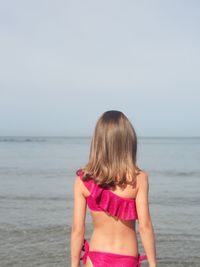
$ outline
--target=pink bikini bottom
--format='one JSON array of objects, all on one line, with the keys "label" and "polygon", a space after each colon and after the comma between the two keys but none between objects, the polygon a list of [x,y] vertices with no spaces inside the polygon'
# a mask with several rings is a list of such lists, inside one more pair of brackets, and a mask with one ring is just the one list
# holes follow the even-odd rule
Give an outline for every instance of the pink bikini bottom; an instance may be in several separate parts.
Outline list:
[{"label": "pink bikini bottom", "polygon": [[138,254],[138,257],[133,256],[129,255],[120,254],[108,252],[98,251],[89,251],[89,245],[88,241],[84,238],[84,243],[82,249],[84,251],[84,255],[80,258],[83,262],[83,264],[86,264],[87,258],[88,257],[89,257],[94,267],[140,267],[140,262],[147,259],[147,256]]}]

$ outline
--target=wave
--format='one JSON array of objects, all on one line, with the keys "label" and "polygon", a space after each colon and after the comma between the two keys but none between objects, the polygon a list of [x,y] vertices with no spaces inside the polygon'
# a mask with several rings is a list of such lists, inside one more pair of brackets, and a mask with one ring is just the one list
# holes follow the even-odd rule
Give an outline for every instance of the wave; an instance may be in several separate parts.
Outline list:
[{"label": "wave", "polygon": [[39,137],[0,137],[0,142],[9,142],[7,143],[12,142],[16,143],[31,142],[44,142],[48,139],[47,138]]},{"label": "wave", "polygon": [[31,201],[35,200],[42,201],[46,200],[47,201],[68,201],[72,200],[72,196],[71,195],[59,196],[51,196],[53,197],[45,196],[24,196],[8,195],[0,195],[0,199],[3,200],[14,200],[18,201],[16,200],[23,201]]},{"label": "wave", "polygon": [[157,175],[168,176],[185,177],[191,176],[194,177],[200,177],[200,171],[196,170],[198,171],[184,171],[168,170],[150,170],[146,172],[150,174],[151,175]]},{"label": "wave", "polygon": [[70,140],[74,140],[72,139],[78,140],[76,139],[84,140],[91,139],[90,137],[86,136],[0,136],[0,142],[17,142],[15,143],[22,142],[40,142],[52,141]]},{"label": "wave", "polygon": [[156,194],[156,196],[152,195],[150,199],[150,202],[154,205],[158,205],[163,208],[167,206],[172,207],[183,207],[184,204],[184,207],[198,207],[200,202],[200,198],[196,193],[196,197],[193,193],[189,194],[191,193],[186,194],[188,195],[182,196],[179,192],[178,196],[174,196],[174,192],[173,191],[168,193],[162,192],[162,195]]}]

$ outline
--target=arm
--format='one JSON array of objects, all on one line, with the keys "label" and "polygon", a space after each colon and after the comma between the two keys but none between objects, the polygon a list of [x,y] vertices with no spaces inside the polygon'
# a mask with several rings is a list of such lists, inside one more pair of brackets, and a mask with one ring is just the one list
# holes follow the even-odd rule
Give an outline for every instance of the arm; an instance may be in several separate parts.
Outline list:
[{"label": "arm", "polygon": [[71,267],[80,267],[80,262],[81,252],[83,244],[85,231],[85,227],[86,207],[86,199],[82,192],[83,192],[83,190],[81,182],[79,177],[77,176],[75,180],[73,189],[74,195],[74,200],[73,219],[71,231],[71,242],[70,246],[71,258]]},{"label": "arm", "polygon": [[149,263],[149,267],[156,267],[156,251],[155,238],[154,231],[150,215],[148,199],[149,187],[148,175],[144,172],[143,171],[142,175],[139,175],[138,180],[138,182],[137,180],[139,186],[138,191],[136,197],[136,204],[138,216],[139,230],[140,235],[147,257]]}]

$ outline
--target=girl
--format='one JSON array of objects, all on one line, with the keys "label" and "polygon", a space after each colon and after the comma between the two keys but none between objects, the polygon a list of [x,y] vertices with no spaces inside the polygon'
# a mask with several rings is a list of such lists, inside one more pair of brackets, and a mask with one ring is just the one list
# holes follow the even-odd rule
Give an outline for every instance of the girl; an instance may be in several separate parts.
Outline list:
[{"label": "girl", "polygon": [[[76,176],[74,184],[74,204],[73,219],[71,233],[71,267],[80,267],[80,260],[88,267],[133,267],[140,266],[141,260],[148,260],[149,267],[156,267],[156,251],[154,231],[150,215],[148,197],[149,186],[148,179],[148,174],[140,169],[136,164],[137,144],[137,137],[134,128],[126,116],[121,111],[112,110],[103,113],[98,120],[95,129],[90,148],[90,154],[88,163],[82,168],[76,171]],[[93,223],[93,230],[89,245],[88,241],[84,238],[85,232],[85,225],[86,209],[87,205],[90,210]],[[136,219],[138,222],[138,227],[140,235],[146,255],[139,255],[137,239],[135,228]],[[81,256],[82,249],[85,253]]]}]

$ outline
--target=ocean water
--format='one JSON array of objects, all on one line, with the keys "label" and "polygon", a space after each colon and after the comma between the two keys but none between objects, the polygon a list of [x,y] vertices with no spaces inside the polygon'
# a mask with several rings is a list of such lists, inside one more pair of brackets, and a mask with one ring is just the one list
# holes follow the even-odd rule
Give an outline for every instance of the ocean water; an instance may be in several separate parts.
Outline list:
[{"label": "ocean water", "polygon": [[[31,267],[39,266],[43,267],[64,266],[70,267],[70,236],[73,201],[72,188],[76,170],[87,162],[89,154],[90,138],[73,137],[69,138],[31,137],[0,137],[0,267]],[[163,267],[177,267],[200,266],[200,145],[200,138],[138,138],[138,165],[149,174],[149,196],[150,210],[156,237],[156,242],[158,266]],[[90,214],[87,210],[86,223],[86,237],[89,241],[92,228]],[[138,233],[140,254],[145,252]],[[144,261],[141,266],[149,266]]]}]

